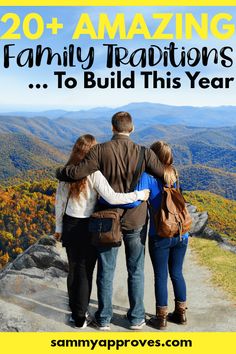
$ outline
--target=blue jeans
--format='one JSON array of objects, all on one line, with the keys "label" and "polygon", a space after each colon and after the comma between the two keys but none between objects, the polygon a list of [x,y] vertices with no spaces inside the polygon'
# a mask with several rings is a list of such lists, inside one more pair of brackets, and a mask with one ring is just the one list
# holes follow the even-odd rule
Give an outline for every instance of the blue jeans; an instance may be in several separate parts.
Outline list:
[{"label": "blue jeans", "polygon": [[[123,239],[125,247],[126,259],[126,263],[128,274],[128,292],[130,307],[127,313],[127,316],[131,324],[135,325],[139,323],[144,319],[145,315],[143,300],[144,294],[144,253],[147,228],[145,224],[144,226],[136,230],[123,231]],[[98,309],[95,315],[96,320],[102,325],[105,325],[110,323],[112,316],[112,304],[113,282],[117,256],[118,252],[118,248],[109,248],[98,248],[98,267],[97,280],[98,302]]]},{"label": "blue jeans", "polygon": [[164,238],[156,236],[149,237],[149,250],[154,271],[155,287],[156,306],[168,306],[168,289],[167,285],[168,277],[168,270],[171,279],[174,291],[175,300],[183,302],[186,301],[186,284],[183,275],[182,271],[183,263],[188,243],[188,238],[184,238],[181,240],[179,236],[172,238]]}]

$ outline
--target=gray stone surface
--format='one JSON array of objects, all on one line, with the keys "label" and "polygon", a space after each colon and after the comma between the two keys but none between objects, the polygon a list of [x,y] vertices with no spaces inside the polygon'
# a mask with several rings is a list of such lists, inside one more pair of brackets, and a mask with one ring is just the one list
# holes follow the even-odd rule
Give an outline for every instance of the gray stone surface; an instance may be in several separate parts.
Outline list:
[{"label": "gray stone surface", "polygon": [[34,251],[36,252],[32,252],[31,255],[32,259],[33,259],[37,266],[38,267],[42,269],[46,269],[50,267],[49,266],[53,265],[53,264],[55,261],[55,255],[53,254],[41,252]]},{"label": "gray stone surface", "polygon": [[28,268],[24,268],[18,271],[19,270],[10,270],[8,274],[12,274],[26,276],[32,278],[40,279],[44,279],[45,277],[45,272],[43,270],[36,267],[34,267],[27,269]]},{"label": "gray stone surface", "polygon": [[36,244],[29,248],[28,254],[31,255],[32,253],[39,252],[49,254],[53,256],[59,254],[55,246],[53,244],[52,246],[44,245],[37,243]]},{"label": "gray stone surface", "polygon": [[36,264],[32,258],[29,254],[25,253],[24,255],[20,256],[18,256],[14,262],[14,269],[19,270],[23,269],[24,268],[29,268],[36,267]]},{"label": "gray stone surface", "polygon": [[47,269],[44,273],[46,278],[58,278],[63,277],[63,278],[67,277],[67,272],[64,271],[58,268],[54,267],[51,267]]},{"label": "gray stone surface", "polygon": [[52,237],[44,236],[46,237],[42,237],[38,242],[39,245],[50,246],[56,246],[57,241]]},{"label": "gray stone surface", "polygon": [[202,233],[201,232],[201,237],[206,238],[210,240],[216,240],[218,242],[224,242],[223,238],[217,233],[215,231],[208,227],[205,227]]},{"label": "gray stone surface", "polygon": [[192,218],[192,224],[190,232],[193,235],[198,235],[202,233],[206,226],[208,221],[208,213],[206,212],[197,212],[197,208],[195,206],[188,204],[187,203],[187,207],[190,214]]}]

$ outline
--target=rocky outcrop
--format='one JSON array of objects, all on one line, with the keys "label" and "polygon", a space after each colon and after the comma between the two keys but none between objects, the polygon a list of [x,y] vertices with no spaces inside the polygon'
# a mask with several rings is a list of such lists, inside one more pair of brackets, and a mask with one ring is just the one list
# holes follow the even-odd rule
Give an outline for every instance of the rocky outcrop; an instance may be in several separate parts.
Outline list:
[{"label": "rocky outcrop", "polygon": [[6,274],[10,274],[27,275],[28,277],[42,279],[48,279],[56,277],[66,277],[68,269],[68,264],[64,253],[59,246],[54,238],[49,236],[47,236],[42,238],[35,244],[27,249],[25,252],[21,254],[0,273],[0,278],[3,278]]},{"label": "rocky outcrop", "polygon": [[[52,236],[45,236],[19,256],[11,263],[0,272],[0,280],[1,284],[0,291],[0,332],[5,331],[64,331],[68,330],[67,320],[65,320],[68,313],[67,304],[67,295],[65,288],[68,265],[65,252],[60,243],[55,240]],[[63,309],[61,308],[64,302]]]},{"label": "rocky outcrop", "polygon": [[206,227],[208,220],[208,213],[206,212],[198,212],[196,207],[190,204],[187,204],[187,207],[190,214],[192,218],[192,225],[190,233],[192,235],[200,235]]},{"label": "rocky outcrop", "polygon": [[235,246],[231,244],[218,233],[214,230],[207,226],[208,222],[208,213],[206,212],[198,212],[196,207],[190,204],[187,204],[187,207],[190,214],[192,218],[192,226],[190,231],[190,235],[207,239],[217,241],[220,247],[224,248],[226,250],[236,253],[236,246]]}]

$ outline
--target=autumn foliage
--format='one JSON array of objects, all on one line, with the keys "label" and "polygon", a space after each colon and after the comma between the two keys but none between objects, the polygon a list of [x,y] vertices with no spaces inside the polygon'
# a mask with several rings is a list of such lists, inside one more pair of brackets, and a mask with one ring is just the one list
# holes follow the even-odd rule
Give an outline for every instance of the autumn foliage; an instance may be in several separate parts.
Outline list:
[{"label": "autumn foliage", "polygon": [[54,231],[54,200],[56,183],[45,179],[44,181],[31,183],[26,183],[12,187],[0,188],[0,268],[13,259],[31,245],[35,243],[43,234],[52,234]]},{"label": "autumn foliage", "polygon": [[[54,213],[54,201],[57,182],[50,179],[41,179],[40,182],[28,182],[6,187],[0,187],[0,269],[34,243],[42,236],[54,233],[55,224]],[[209,225],[232,243],[236,245],[236,237],[235,233],[236,221],[236,202],[206,191],[185,192],[186,200],[197,206],[199,211],[208,211],[209,215]]]}]

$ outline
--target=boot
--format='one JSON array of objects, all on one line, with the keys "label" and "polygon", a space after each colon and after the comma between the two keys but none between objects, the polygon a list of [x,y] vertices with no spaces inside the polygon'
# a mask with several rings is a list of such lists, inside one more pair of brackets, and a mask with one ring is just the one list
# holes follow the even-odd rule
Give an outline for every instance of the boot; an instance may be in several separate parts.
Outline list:
[{"label": "boot", "polygon": [[169,313],[167,318],[169,322],[173,322],[174,323],[183,325],[187,323],[186,312],[187,307],[186,306],[186,302],[175,301],[175,308],[174,312],[170,313]]},{"label": "boot", "polygon": [[157,306],[156,311],[156,316],[152,317],[148,322],[148,323],[150,326],[160,330],[165,329],[167,326],[167,318],[168,310],[167,306]]}]

